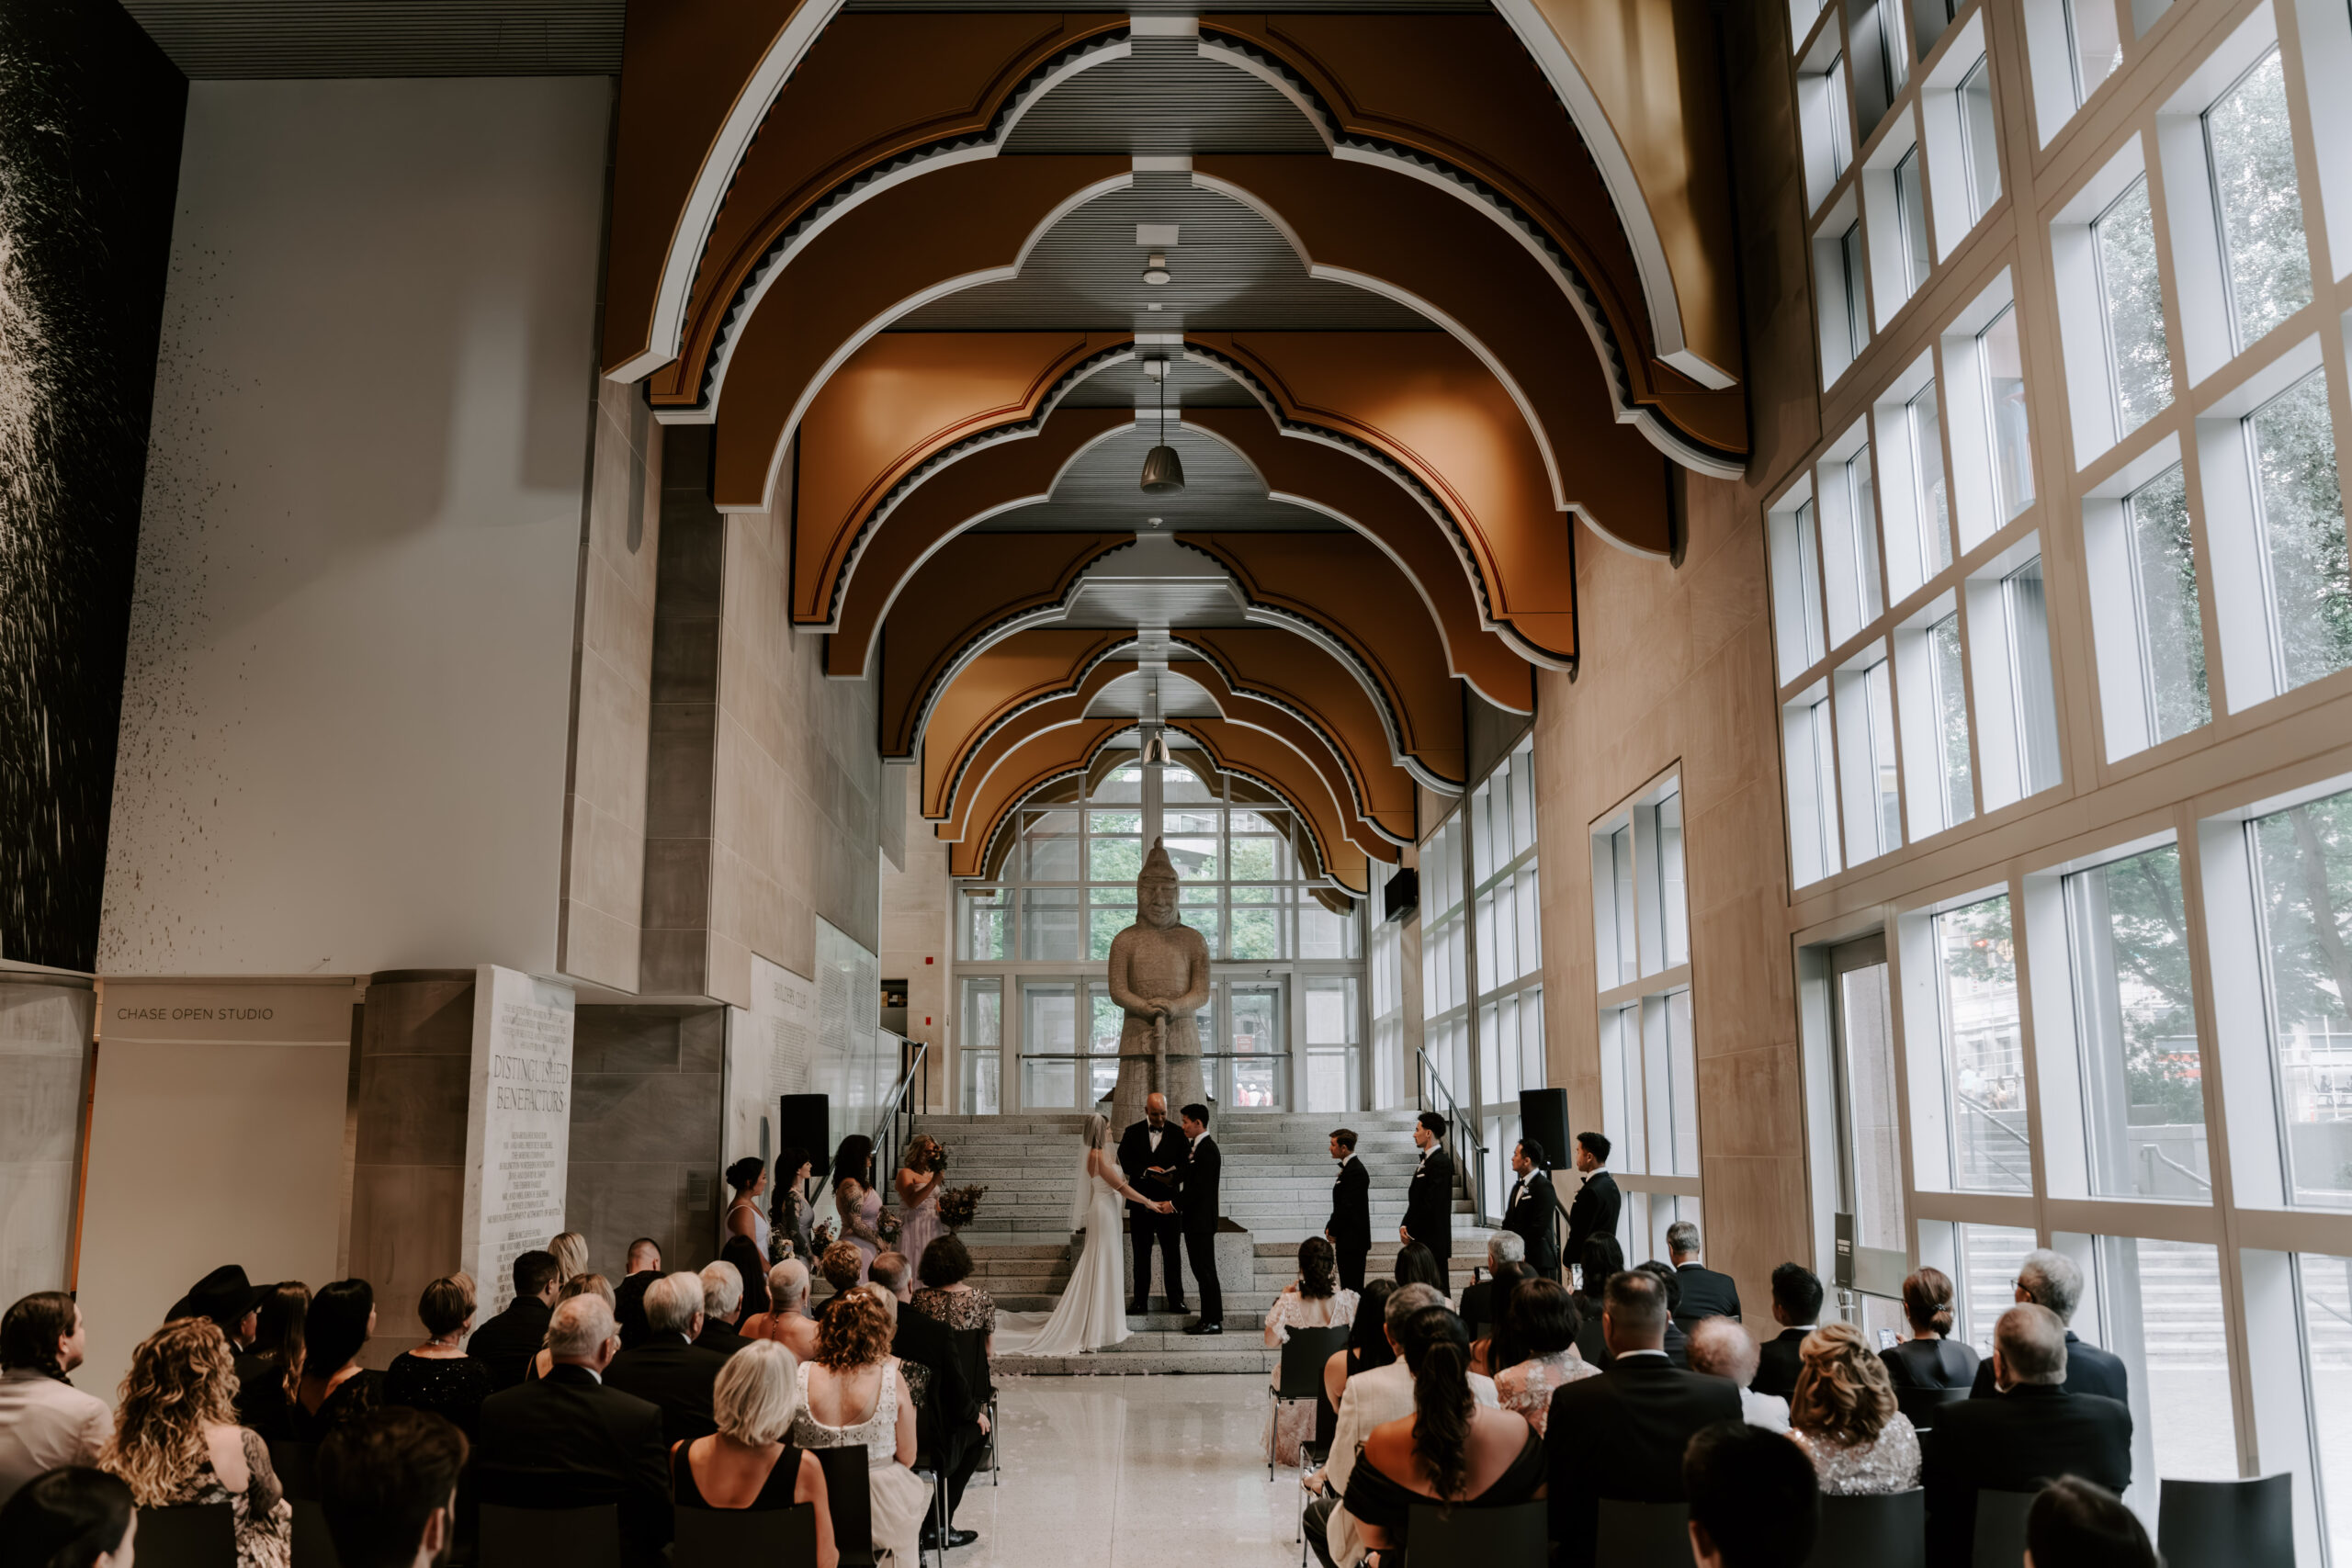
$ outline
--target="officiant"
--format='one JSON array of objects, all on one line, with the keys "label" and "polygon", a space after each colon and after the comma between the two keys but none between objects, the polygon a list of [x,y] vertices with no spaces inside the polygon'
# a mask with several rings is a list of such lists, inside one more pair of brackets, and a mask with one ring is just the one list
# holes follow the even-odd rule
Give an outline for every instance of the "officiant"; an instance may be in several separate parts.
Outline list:
[{"label": "officiant", "polygon": [[[1130,1184],[1154,1202],[1176,1199],[1184,1155],[1184,1139],[1181,1129],[1169,1119],[1167,1096],[1154,1091],[1146,1099],[1144,1118],[1125,1129],[1117,1151],[1118,1163]],[[1127,1310],[1132,1316],[1148,1314],[1154,1247],[1161,1250],[1163,1291],[1170,1313],[1187,1312],[1181,1267],[1181,1218],[1132,1201],[1125,1207],[1133,1256],[1132,1298]]]}]

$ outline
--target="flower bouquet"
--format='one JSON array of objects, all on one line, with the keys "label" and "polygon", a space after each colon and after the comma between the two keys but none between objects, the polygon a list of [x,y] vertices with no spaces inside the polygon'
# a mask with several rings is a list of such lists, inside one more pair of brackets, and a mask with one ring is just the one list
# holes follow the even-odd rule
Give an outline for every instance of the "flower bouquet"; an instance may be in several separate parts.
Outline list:
[{"label": "flower bouquet", "polygon": [[896,1243],[903,1230],[903,1217],[896,1212],[885,1212],[878,1220],[876,1229],[879,1240],[887,1247]]},{"label": "flower bouquet", "polygon": [[947,1189],[940,1195],[938,1212],[942,1220],[950,1230],[959,1230],[972,1222],[976,1215],[980,1201],[989,1190],[984,1184]]}]

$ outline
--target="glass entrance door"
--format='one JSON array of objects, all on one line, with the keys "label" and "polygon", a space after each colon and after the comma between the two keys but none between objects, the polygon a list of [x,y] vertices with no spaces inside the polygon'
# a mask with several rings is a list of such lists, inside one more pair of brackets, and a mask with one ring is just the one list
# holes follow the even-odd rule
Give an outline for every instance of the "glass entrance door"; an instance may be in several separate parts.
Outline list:
[{"label": "glass entrance door", "polygon": [[1899,1327],[1901,1314],[1885,1298],[1899,1300],[1907,1261],[1900,1117],[1885,941],[1882,933],[1832,948],[1828,960],[1838,1106],[1839,1212],[1854,1253],[1854,1287],[1865,1294],[1863,1320],[1867,1327]]},{"label": "glass entrance door", "polygon": [[1216,984],[1212,1020],[1204,1020],[1204,1077],[1217,1104],[1233,1111],[1280,1110],[1288,1105],[1290,1064],[1287,1043],[1287,979],[1218,980]]}]

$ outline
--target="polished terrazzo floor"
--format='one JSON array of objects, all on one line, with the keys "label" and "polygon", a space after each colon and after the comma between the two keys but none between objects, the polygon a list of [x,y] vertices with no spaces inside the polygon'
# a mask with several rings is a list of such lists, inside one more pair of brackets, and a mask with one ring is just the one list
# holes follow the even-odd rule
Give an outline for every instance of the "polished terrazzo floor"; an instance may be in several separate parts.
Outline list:
[{"label": "polished terrazzo floor", "polygon": [[1146,1568],[1296,1565],[1300,1551],[1293,1529],[1299,1490],[1294,1474],[1279,1470],[1269,1484],[1263,1453],[1268,1388],[1263,1374],[1172,1376],[1029,1377],[1000,1379],[1001,1414],[1006,1430],[1001,1486],[991,1487],[984,1473],[971,1483],[956,1522],[981,1533],[979,1542],[948,1555],[949,1568]]}]

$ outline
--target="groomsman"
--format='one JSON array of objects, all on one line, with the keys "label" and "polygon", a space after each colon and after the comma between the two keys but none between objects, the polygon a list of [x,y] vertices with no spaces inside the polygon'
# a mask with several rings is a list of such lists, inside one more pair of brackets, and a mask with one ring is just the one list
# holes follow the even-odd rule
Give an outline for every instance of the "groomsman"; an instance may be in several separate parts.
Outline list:
[{"label": "groomsman", "polygon": [[[1146,1100],[1146,1119],[1125,1129],[1117,1152],[1118,1162],[1130,1185],[1154,1202],[1177,1199],[1179,1174],[1184,1163],[1183,1140],[1179,1129],[1168,1120],[1166,1096],[1154,1091]],[[1127,1311],[1134,1315],[1148,1314],[1154,1248],[1162,1254],[1162,1274],[1169,1312],[1187,1312],[1180,1258],[1181,1220],[1174,1214],[1162,1214],[1149,1205],[1131,1201],[1126,1205],[1133,1256],[1132,1298]]]},{"label": "groomsman", "polygon": [[[1622,1194],[1605,1165],[1612,1145],[1604,1134],[1588,1131],[1575,1134],[1574,1165],[1584,1179],[1569,1208],[1566,1256],[1581,1261],[1584,1243],[1595,1235],[1615,1235],[1622,1207]],[[1586,1281],[1588,1292],[1597,1291],[1604,1281]]]},{"label": "groomsman", "polygon": [[1357,1134],[1344,1127],[1330,1134],[1329,1150],[1340,1168],[1334,1184],[1332,1213],[1323,1231],[1337,1251],[1339,1280],[1342,1289],[1362,1292],[1372,1235],[1369,1210],[1369,1179],[1367,1170],[1356,1155]]},{"label": "groomsman", "polygon": [[1184,1331],[1190,1336],[1222,1334],[1222,1295],[1214,1252],[1220,1212],[1218,1185],[1222,1156],[1207,1132],[1208,1109],[1194,1102],[1182,1108],[1182,1129],[1189,1145],[1177,1202],[1182,1219],[1185,1245],[1199,1292],[1200,1318]]},{"label": "groomsman", "polygon": [[1442,1277],[1445,1279],[1451,1254],[1454,1168],[1451,1156],[1442,1144],[1446,1120],[1436,1111],[1422,1111],[1413,1132],[1414,1142],[1423,1154],[1411,1179],[1405,1219],[1399,1232],[1400,1242],[1419,1241],[1435,1255]]},{"label": "groomsman", "polygon": [[1520,1235],[1525,1245],[1524,1261],[1536,1276],[1557,1281],[1561,1259],[1555,1219],[1558,1204],[1546,1166],[1546,1152],[1539,1139],[1522,1138],[1514,1149],[1510,1163],[1518,1179],[1510,1193],[1502,1222],[1503,1228]]}]

